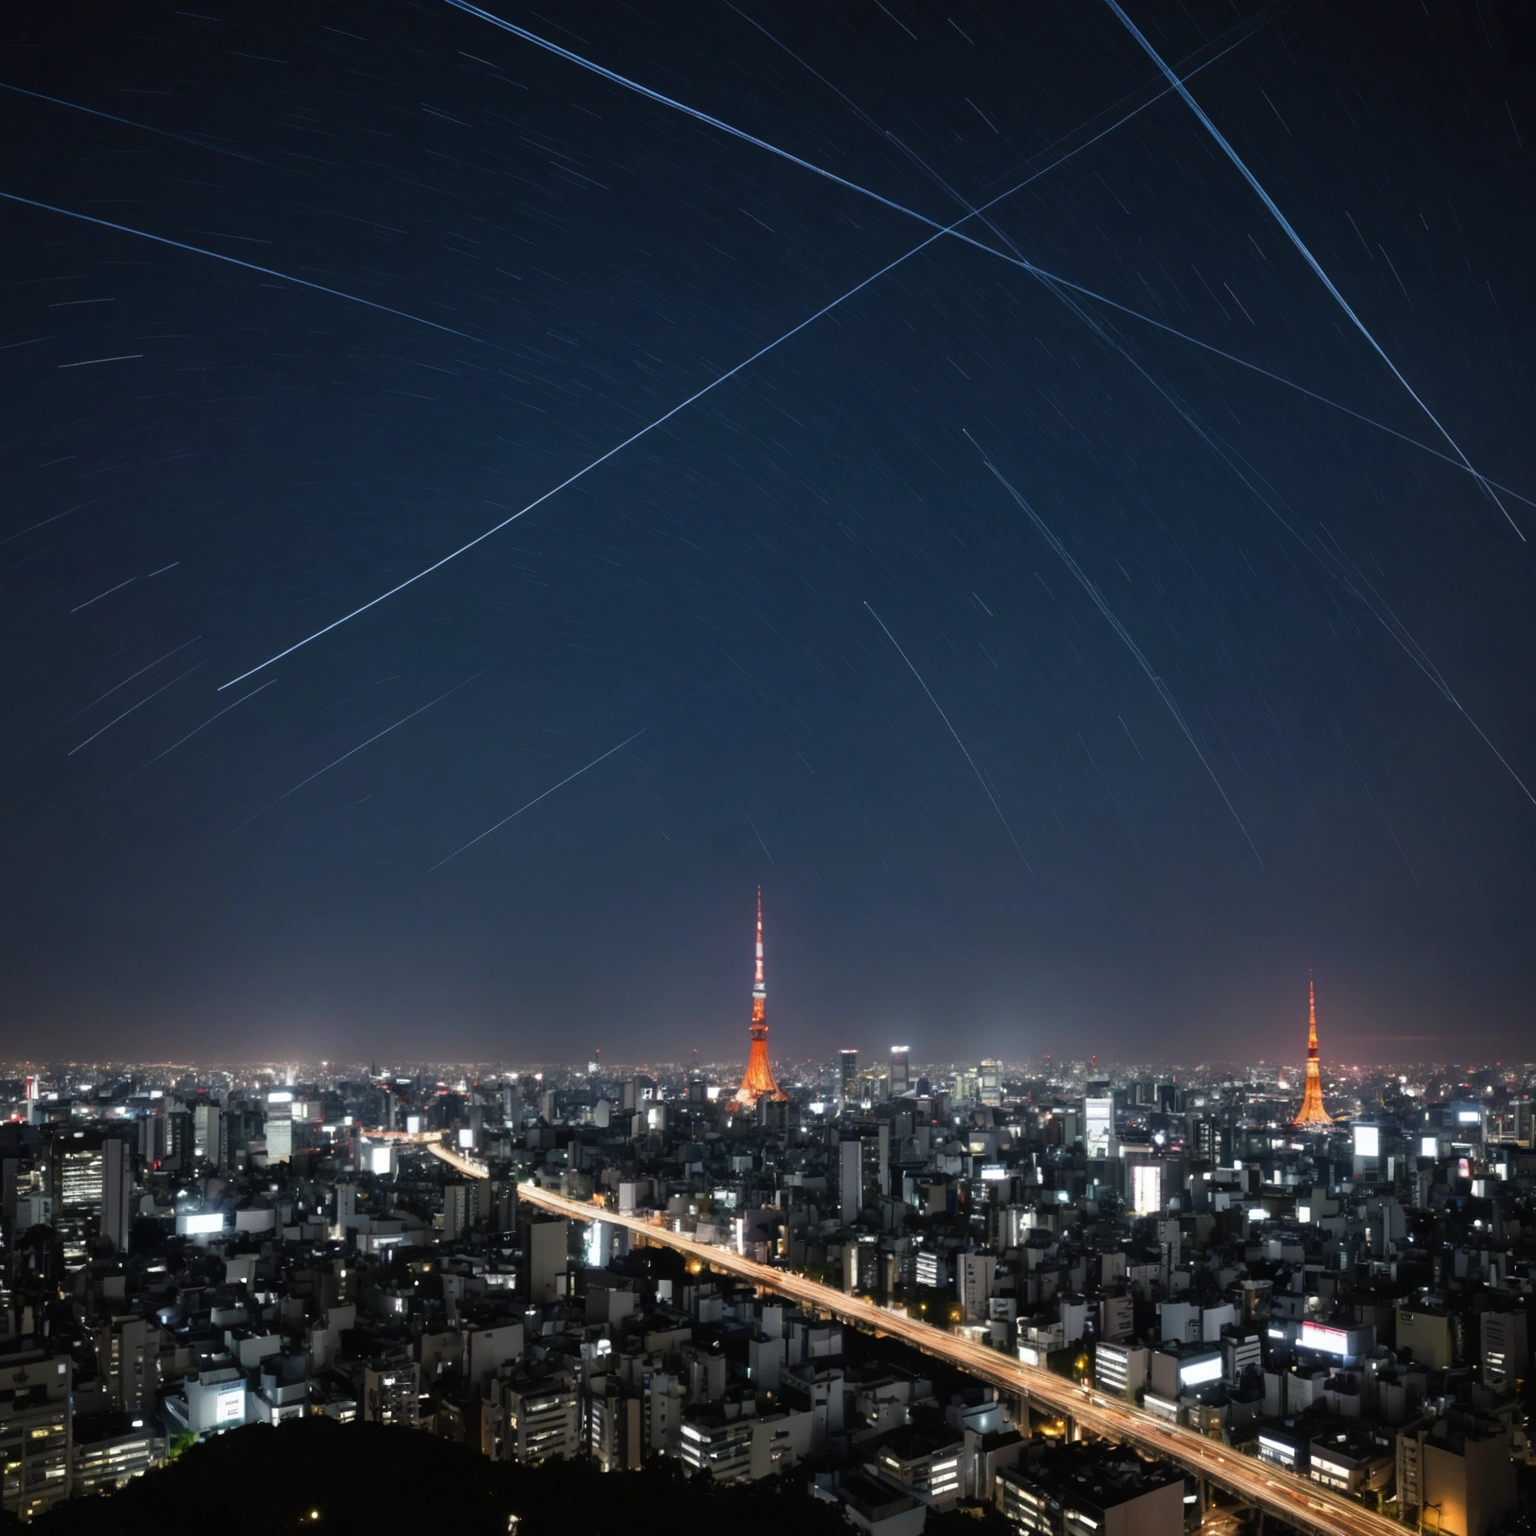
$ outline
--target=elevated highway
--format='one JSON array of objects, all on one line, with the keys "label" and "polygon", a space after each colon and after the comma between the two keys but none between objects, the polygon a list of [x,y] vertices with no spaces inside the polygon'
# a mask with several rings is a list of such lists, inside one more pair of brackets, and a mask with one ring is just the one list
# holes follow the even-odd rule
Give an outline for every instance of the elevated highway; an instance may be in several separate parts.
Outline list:
[{"label": "elevated highway", "polygon": [[[518,1199],[548,1212],[583,1222],[603,1221],[650,1242],[673,1249],[702,1264],[802,1304],[853,1327],[896,1338],[999,1389],[1071,1420],[1093,1435],[1129,1444],[1149,1456],[1166,1458],[1250,1506],[1295,1527],[1324,1536],[1402,1536],[1403,1526],[1350,1499],[1180,1427],[1172,1426],[1130,1404],[1090,1392],[1042,1368],[1028,1366],[989,1347],[801,1276],[692,1239],[647,1218],[618,1214],[598,1204],[573,1200],[528,1184],[518,1184]],[[427,1148],[444,1161],[470,1177],[486,1177],[485,1165],[431,1141]]]}]

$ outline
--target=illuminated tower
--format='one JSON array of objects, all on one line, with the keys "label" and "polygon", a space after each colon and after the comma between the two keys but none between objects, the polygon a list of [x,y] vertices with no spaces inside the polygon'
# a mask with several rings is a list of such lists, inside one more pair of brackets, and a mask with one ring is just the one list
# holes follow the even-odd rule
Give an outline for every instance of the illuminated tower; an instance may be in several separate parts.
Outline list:
[{"label": "illuminated tower", "polygon": [[761,1098],[782,1102],[788,1097],[778,1086],[772,1074],[767,1051],[766,996],[764,978],[761,903],[761,892],[758,888],[756,955],[752,1015],[750,1028],[751,1042],[748,1063],[739,1089],[728,1107],[734,1111],[751,1110]]},{"label": "illuminated tower", "polygon": [[1324,1107],[1321,1087],[1315,1003],[1315,990],[1309,971],[1309,1029],[1304,1100],[1293,1124],[1296,1128],[1318,1128],[1331,1126],[1333,1122]]}]

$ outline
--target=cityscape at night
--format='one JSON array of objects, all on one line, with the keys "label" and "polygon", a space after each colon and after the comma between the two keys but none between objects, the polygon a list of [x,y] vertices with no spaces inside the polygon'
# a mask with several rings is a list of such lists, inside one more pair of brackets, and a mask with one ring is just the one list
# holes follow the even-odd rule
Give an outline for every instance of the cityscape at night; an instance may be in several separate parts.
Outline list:
[{"label": "cityscape at night", "polygon": [[0,1526],[49,1533],[437,1529],[487,1536],[725,1530],[746,1536],[1536,1536],[1536,941],[1536,478],[1535,10],[1518,0],[1233,4],[1223,0],[592,0],[540,10],[468,0],[317,0],[228,9],[62,1],[0,21],[0,623],[6,649],[0,959]]}]

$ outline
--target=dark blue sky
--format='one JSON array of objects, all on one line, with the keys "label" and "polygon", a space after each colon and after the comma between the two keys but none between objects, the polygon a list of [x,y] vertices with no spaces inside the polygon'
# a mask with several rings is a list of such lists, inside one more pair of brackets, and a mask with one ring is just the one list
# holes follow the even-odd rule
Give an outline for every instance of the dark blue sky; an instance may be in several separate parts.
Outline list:
[{"label": "dark blue sky", "polygon": [[[1528,1036],[1536,768],[1533,670],[1532,536],[1532,26],[1518,5],[1137,5],[1133,15],[1221,129],[1427,409],[1499,492],[1496,506],[1322,283],[1108,7],[699,4],[488,9],[508,21],[880,195],[891,207],[638,95],[447,4],[31,10],[0,37],[0,560],[5,636],[3,1035],[7,1055],[370,1055],[651,1058],[742,1054],[749,1003],[753,886],[764,885],[773,1050],[782,1057],[909,1040],[916,1055],[1299,1056],[1308,967],[1316,968],[1325,1054],[1351,1059],[1514,1053]],[[1100,299],[946,235],[484,543],[229,689],[219,687],[394,587],[525,506],[929,237],[1039,171],[967,231]],[[642,734],[459,854],[455,850],[638,732]],[[1326,404],[1193,344],[1201,341],[1348,408]]]}]

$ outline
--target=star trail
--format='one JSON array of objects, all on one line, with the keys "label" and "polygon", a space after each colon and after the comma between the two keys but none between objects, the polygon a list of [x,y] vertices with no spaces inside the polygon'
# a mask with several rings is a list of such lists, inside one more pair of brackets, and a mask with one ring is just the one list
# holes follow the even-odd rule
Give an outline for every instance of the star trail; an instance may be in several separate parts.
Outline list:
[{"label": "star trail", "polygon": [[1022,1059],[1070,1038],[1107,1054],[1154,1034],[1185,1056],[1288,1019],[1301,970],[1328,971],[1333,1043],[1433,1032],[1458,1007],[1493,1052],[1524,1038],[1536,831],[1536,608],[1524,510],[1534,506],[1529,89],[1536,23],[1515,3],[1368,8],[1145,3],[944,7],[863,0],[815,9],[763,0],[571,7],[349,1],[194,14],[163,6],[45,7],[0,37],[0,555],[5,663],[5,1029],[85,1054],[131,1032],[151,1051],[403,1044],[424,1027],[464,1054],[594,1037],[616,1016],[639,1053],[702,1049],[734,1027],[740,910],[760,883],[775,920],[777,1052],[821,1055],[848,1029]]}]

